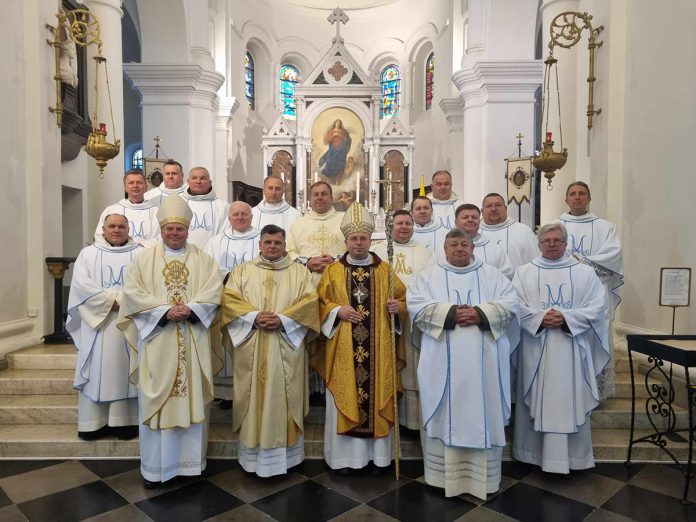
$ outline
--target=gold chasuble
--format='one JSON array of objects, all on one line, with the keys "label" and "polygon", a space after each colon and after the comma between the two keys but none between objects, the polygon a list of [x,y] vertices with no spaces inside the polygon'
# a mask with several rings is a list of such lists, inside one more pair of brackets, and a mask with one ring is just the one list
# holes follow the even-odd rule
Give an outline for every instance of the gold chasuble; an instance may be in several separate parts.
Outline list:
[{"label": "gold chasuble", "polygon": [[[213,259],[190,243],[185,248],[185,256],[169,256],[165,252],[161,243],[147,249],[132,262],[127,271],[118,326],[123,332],[130,348],[131,382],[140,388],[140,407],[144,424],[152,429],[185,428],[205,420],[205,408],[213,399],[213,375],[221,366],[222,360],[219,353],[212,353],[209,330],[199,322],[183,321],[179,322],[167,321],[155,335],[140,340],[136,320],[149,321],[148,313],[159,307],[191,303],[219,305],[222,285],[217,265]],[[211,329],[217,326],[214,320]],[[134,319],[137,314],[141,319]]]},{"label": "gold chasuble", "polygon": [[[394,422],[394,363],[397,377],[396,390],[402,390],[399,373],[405,364],[404,340],[397,336],[396,359],[391,345],[390,322],[387,310],[389,265],[374,254],[372,264],[362,266],[348,264],[346,253],[342,259],[329,265],[323,274],[318,289],[320,302],[321,322],[325,320],[332,310],[338,306],[351,306],[361,313],[363,319],[355,324],[340,320],[335,336],[326,340],[326,349],[313,354],[311,363],[324,379],[334,398],[338,414],[337,430],[338,434],[369,438],[387,437]],[[400,301],[399,320],[404,325],[406,319],[405,288],[398,277],[394,277],[394,298]]]},{"label": "gold chasuble", "polygon": [[[285,336],[293,334],[285,330],[285,323],[283,329],[271,331],[253,328],[250,335],[233,348],[234,393],[233,404],[233,430],[239,432],[239,443],[247,448],[267,449],[294,446],[303,431],[303,420],[308,411],[308,366],[304,341],[294,347]],[[287,255],[276,261],[266,261],[260,256],[233,269],[224,290],[221,317],[223,335],[229,336],[228,325],[252,312],[269,311],[291,320],[308,329],[308,339],[320,331],[317,294],[309,271]]]}]

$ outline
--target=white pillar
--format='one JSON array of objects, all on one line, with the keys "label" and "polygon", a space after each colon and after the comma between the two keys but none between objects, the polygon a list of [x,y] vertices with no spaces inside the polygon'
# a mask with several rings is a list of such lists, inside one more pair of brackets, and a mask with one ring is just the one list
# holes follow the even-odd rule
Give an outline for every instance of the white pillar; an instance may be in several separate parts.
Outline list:
[{"label": "white pillar", "polygon": [[132,63],[124,65],[124,70],[142,96],[143,120],[143,140],[157,135],[162,138],[162,149],[165,154],[181,163],[186,171],[195,166],[203,166],[212,170],[216,164],[215,155],[215,121],[218,108],[217,92],[225,78],[218,73],[210,70],[204,70],[199,64],[148,64]]},{"label": "white pillar", "polygon": [[[107,129],[107,140],[113,143],[115,139],[121,140],[121,149],[118,156],[109,161],[104,170],[103,179],[98,176],[98,169],[92,158],[88,159],[89,171],[88,186],[90,195],[87,207],[88,222],[94,226],[101,212],[106,206],[115,202],[123,197],[124,150],[123,85],[121,20],[123,13],[120,0],[85,0],[84,4],[99,22],[100,36],[103,43],[102,54],[106,59],[106,69],[108,69],[109,85],[108,89],[103,67],[100,66],[99,77],[99,108],[98,121],[92,124],[106,123]],[[90,119],[93,115],[94,103],[95,62],[92,58],[96,55],[96,47],[90,44],[87,48],[87,75]],[[115,129],[113,128],[109,106],[109,90],[113,116]]]},{"label": "white pillar", "polygon": [[[587,181],[585,175],[589,176],[589,172],[583,173],[579,170],[586,170],[580,165],[589,163],[581,158],[586,155],[586,134],[578,135],[578,114],[583,119],[586,108],[579,113],[577,107],[577,87],[578,50],[586,45],[587,31],[584,31],[581,41],[570,50],[554,47],[554,55],[558,60],[558,78],[561,101],[561,111],[563,134],[563,146],[569,149],[568,159],[564,167],[556,172],[553,182],[553,191],[546,190],[546,181],[542,173],[541,202],[541,223],[547,223],[558,218],[567,208],[564,200],[566,186],[571,182],[580,179]],[[578,0],[544,0],[541,7],[542,21],[542,59],[546,58],[549,52],[550,28],[551,21],[560,13],[566,11],[580,11]],[[555,70],[550,86],[551,110],[549,116],[549,131],[553,133],[554,151],[560,151],[557,97],[555,87]],[[542,142],[545,135],[546,119],[541,122]]]},{"label": "white pillar", "polygon": [[[464,116],[463,103],[462,98],[442,98],[439,104],[447,122],[448,135],[451,154],[451,160],[449,169],[453,182],[453,190],[461,199],[466,193],[464,185],[464,163],[465,157],[463,143]],[[420,183],[420,177],[418,180],[413,180]],[[427,185],[430,180],[426,180]]]},{"label": "white pillar", "polygon": [[213,177],[213,186],[217,196],[228,201],[232,201],[232,188],[231,181],[228,177],[228,165],[230,137],[232,126],[232,118],[240,105],[236,97],[225,97],[220,100],[216,117],[215,136],[215,163],[211,170]]}]

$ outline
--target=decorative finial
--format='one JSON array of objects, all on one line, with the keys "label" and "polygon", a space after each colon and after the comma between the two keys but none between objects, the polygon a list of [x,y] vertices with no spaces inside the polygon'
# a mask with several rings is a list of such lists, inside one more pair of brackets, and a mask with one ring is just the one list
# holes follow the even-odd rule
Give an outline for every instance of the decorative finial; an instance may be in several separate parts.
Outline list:
[{"label": "decorative finial", "polygon": [[335,24],[336,28],[336,35],[333,41],[343,41],[340,35],[340,25],[348,22],[349,18],[346,14],[341,8],[337,7],[338,8],[334,9],[327,19],[332,25]]}]

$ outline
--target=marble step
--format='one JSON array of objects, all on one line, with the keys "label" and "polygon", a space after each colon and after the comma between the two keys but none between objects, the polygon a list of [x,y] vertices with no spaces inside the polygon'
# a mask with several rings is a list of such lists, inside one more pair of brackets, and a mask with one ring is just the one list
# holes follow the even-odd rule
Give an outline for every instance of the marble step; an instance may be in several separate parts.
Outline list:
[{"label": "marble step", "polygon": [[[630,428],[631,408],[631,399],[614,398],[604,401],[592,414],[592,428],[625,429]],[[650,429],[651,425],[645,410],[645,400],[637,400],[636,409],[635,427],[638,429]],[[676,418],[676,427],[685,429],[688,425],[688,410],[679,406],[675,405],[673,407]],[[666,425],[666,420],[658,415],[652,415],[653,422],[659,427],[663,429]]]},{"label": "marble step", "polygon": [[[0,458],[74,459],[83,458],[139,458],[139,445],[137,439],[125,441],[110,437],[94,441],[84,441],[78,438],[75,424],[38,425],[32,424],[18,424],[14,425],[0,425]],[[614,461],[622,462],[626,459],[629,429],[593,429],[592,434],[594,455],[597,462]],[[231,426],[226,424],[210,424],[208,453],[210,457],[232,458],[236,456],[236,436],[233,435]],[[324,426],[320,424],[305,424],[305,448],[306,458],[319,459],[323,458],[323,436]],[[659,448],[650,444],[642,443],[633,447],[632,461],[670,462],[669,457]],[[411,434],[407,434],[402,431],[401,439],[402,459],[422,458],[419,439]],[[669,441],[668,446],[680,461],[685,461],[688,454],[688,443],[676,443]],[[511,458],[510,444],[503,450],[503,458],[507,460]],[[650,432],[644,430],[636,430],[636,438]]]},{"label": "marble step", "polygon": [[75,368],[77,356],[76,355],[76,349],[74,345],[38,345],[14,352],[7,355],[9,369],[62,369],[71,370]]},{"label": "marble step", "polygon": [[76,394],[77,392],[73,387],[74,370],[61,369],[49,370],[27,369],[10,369],[0,373],[0,395],[12,394],[16,395],[67,394]]},{"label": "marble step", "polygon": [[78,395],[71,394],[53,395],[0,395],[0,424],[27,424],[32,423],[36,425],[45,424],[77,424]]},{"label": "marble step", "polygon": [[630,373],[630,366],[628,357],[619,355],[620,356],[615,357],[614,361],[615,369],[615,373]]},{"label": "marble step", "polygon": [[[615,376],[615,391],[614,398],[623,399],[631,399],[631,380],[630,373],[617,373]],[[649,397],[649,393],[645,385],[645,375],[636,375],[635,383],[636,395],[636,399],[645,399]],[[649,384],[660,384],[660,381],[652,378],[648,380]]]}]

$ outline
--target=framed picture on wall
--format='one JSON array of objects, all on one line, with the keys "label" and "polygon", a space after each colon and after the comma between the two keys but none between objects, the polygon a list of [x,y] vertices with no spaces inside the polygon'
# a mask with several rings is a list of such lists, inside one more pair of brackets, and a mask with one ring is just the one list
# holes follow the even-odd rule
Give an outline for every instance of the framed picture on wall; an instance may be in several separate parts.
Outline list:
[{"label": "framed picture on wall", "polygon": [[170,160],[166,158],[144,158],[144,173],[148,184],[148,188],[158,187],[163,182],[163,167],[166,162]]}]

